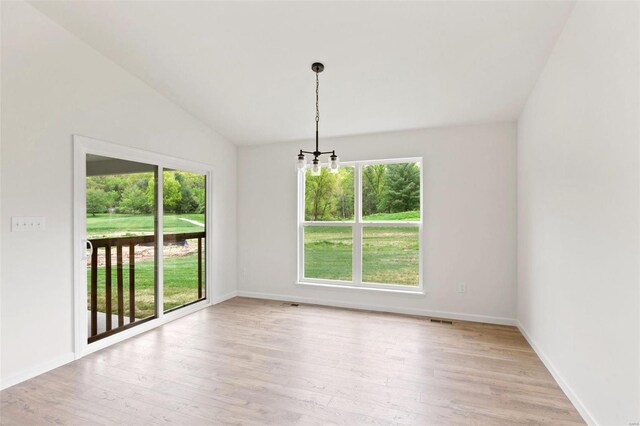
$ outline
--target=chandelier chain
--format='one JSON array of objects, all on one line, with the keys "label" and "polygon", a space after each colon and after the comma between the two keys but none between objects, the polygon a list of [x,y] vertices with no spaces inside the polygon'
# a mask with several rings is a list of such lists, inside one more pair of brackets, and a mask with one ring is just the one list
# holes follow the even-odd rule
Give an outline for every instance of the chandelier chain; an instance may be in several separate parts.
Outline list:
[{"label": "chandelier chain", "polygon": [[316,119],[315,117],[316,125],[317,125],[319,121],[319,81],[318,72],[316,72]]}]

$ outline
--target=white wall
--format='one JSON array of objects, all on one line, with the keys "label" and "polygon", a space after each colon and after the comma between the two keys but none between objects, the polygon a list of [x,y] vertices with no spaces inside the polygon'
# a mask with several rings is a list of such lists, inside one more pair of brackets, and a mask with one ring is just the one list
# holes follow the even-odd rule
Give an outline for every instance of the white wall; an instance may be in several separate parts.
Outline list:
[{"label": "white wall", "polygon": [[605,425],[640,422],[639,283],[638,265],[639,255],[639,165],[638,96],[639,58],[638,3],[577,3],[518,122],[518,316],[521,326],[587,420]]},{"label": "white wall", "polygon": [[[102,56],[24,2],[2,2],[2,42],[1,193],[2,217],[1,302],[2,362],[0,367],[3,383],[66,359],[72,348],[72,134],[78,134],[187,159],[210,163],[216,167],[214,179],[214,234],[215,261],[213,267],[214,298],[236,291],[236,148],[153,90]],[[39,233],[10,233],[10,217],[16,215],[46,216],[46,231]]]},{"label": "white wall", "polygon": [[[343,161],[411,157],[424,157],[425,246],[424,253],[424,281],[428,294],[421,296],[339,288],[324,288],[296,285],[296,231],[297,179],[294,164],[297,151],[302,147],[312,149],[312,141],[240,148],[238,166],[238,200],[239,294],[317,302],[346,306],[375,307],[390,311],[424,313],[440,311],[450,316],[461,314],[470,319],[500,322],[509,322],[515,318],[516,238],[515,123],[459,127],[359,136],[321,140],[321,149],[336,149]],[[457,294],[456,287],[461,281],[468,285],[467,293]]]}]

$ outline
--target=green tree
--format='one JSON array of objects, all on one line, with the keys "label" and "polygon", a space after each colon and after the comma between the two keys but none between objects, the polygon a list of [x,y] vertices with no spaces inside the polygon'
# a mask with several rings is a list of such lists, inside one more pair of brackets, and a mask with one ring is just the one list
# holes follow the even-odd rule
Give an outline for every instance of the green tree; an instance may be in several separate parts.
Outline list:
[{"label": "green tree", "polygon": [[148,198],[144,192],[136,185],[130,185],[123,192],[118,207],[121,212],[133,214],[146,213],[150,211],[151,209]]},{"label": "green tree", "polygon": [[192,187],[195,183],[192,179],[188,179],[188,178],[185,174],[176,172],[175,175],[175,180],[179,183],[180,187],[180,201],[177,203],[176,210],[179,213],[196,213],[199,205],[198,202],[193,193]]},{"label": "green tree", "polygon": [[[107,192],[111,192],[115,194],[113,205],[117,204],[120,200],[123,192],[128,185],[128,183],[125,175],[110,175],[104,176],[103,189]],[[144,185],[140,189],[144,190]]]},{"label": "green tree", "polygon": [[86,179],[86,187],[87,191],[92,189],[95,190],[103,190],[104,192],[104,180],[105,180],[104,176],[88,176]]},{"label": "green tree", "polygon": [[[176,180],[173,172],[164,172],[163,181],[164,181],[163,188],[163,207],[165,212],[170,213],[174,213],[178,212],[178,207],[182,198],[180,188],[180,183]],[[155,204],[155,185],[153,180],[150,180],[147,185],[146,190],[146,196],[147,204],[152,208]]]},{"label": "green tree", "polygon": [[111,190],[113,191],[109,191],[106,193],[107,197],[107,207],[114,207],[116,206],[119,199],[119,195],[117,191]]},{"label": "green tree", "polygon": [[344,167],[336,174],[329,173],[326,168],[322,168],[320,176],[312,176],[307,171],[305,190],[305,219],[314,221],[329,220],[341,220],[353,218],[353,209],[354,197],[353,184],[353,167]]},{"label": "green tree", "polygon": [[313,221],[331,219],[330,214],[332,207],[332,201],[331,192],[333,188],[333,175],[328,172],[326,168],[322,168],[320,176],[312,176],[307,171],[305,190],[305,219]]},{"label": "green tree", "polygon": [[176,179],[174,173],[168,172],[164,172],[163,196],[164,210],[173,213],[178,212],[179,205],[182,200],[182,196],[180,183]]},{"label": "green tree", "polygon": [[105,193],[102,189],[87,189],[86,194],[86,211],[94,216],[98,213],[104,213],[109,206],[110,199],[109,194]]},{"label": "green tree", "polygon": [[384,210],[391,213],[418,210],[420,206],[420,169],[416,163],[401,163],[399,164],[391,164],[387,165],[387,170],[384,181],[386,189],[384,199],[382,204]]},{"label": "green tree", "polygon": [[197,203],[197,207],[196,208],[195,213],[205,213],[206,207],[206,200],[205,191],[204,187],[200,188],[201,187],[195,187],[197,188],[193,188],[192,193]]},{"label": "green tree", "polygon": [[336,216],[341,219],[345,220],[353,218],[354,208],[354,179],[353,168],[349,167],[350,168],[342,168],[337,177],[335,192],[336,202]]},{"label": "green tree", "polygon": [[362,175],[363,179],[362,187],[363,191],[362,198],[362,207],[363,215],[368,215],[381,212],[383,209],[383,203],[385,195],[385,178],[387,169],[387,165],[382,164],[370,165],[364,167]]},{"label": "green tree", "polygon": [[204,213],[205,209],[205,195],[206,177],[202,174],[186,172],[180,172],[182,179],[181,185],[187,188],[193,198],[192,202],[195,201],[195,210],[188,212],[193,213]]}]

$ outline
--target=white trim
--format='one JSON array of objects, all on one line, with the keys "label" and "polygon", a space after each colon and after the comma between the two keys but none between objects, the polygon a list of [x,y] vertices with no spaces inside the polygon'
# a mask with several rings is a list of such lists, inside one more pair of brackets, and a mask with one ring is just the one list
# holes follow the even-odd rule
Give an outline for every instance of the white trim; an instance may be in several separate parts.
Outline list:
[{"label": "white trim", "polygon": [[220,296],[216,296],[211,298],[211,305],[213,306],[238,296],[238,292],[235,290],[233,291]]},{"label": "white trim", "polygon": [[[74,151],[73,210],[74,221],[73,234],[73,251],[74,255],[73,260],[74,268],[73,281],[74,285],[73,290],[73,302],[74,310],[73,314],[74,328],[74,350],[75,358],[78,359],[83,348],[83,335],[86,345],[86,334],[78,324],[87,324],[86,299],[87,295],[86,288],[86,276],[87,272],[86,261],[86,215],[79,214],[81,207],[86,208],[86,196],[85,183],[82,177],[86,177],[86,149],[76,140],[74,135]],[[84,241],[84,247],[81,246]]]},{"label": "white trim", "polygon": [[155,253],[156,271],[154,275],[156,282],[155,307],[155,311],[157,319],[163,319],[164,315],[164,225],[164,201],[164,168],[159,166],[156,169],[156,203],[155,220],[156,224],[155,229],[156,240],[155,247]]},{"label": "white trim", "polygon": [[197,173],[205,174],[214,168],[212,165],[200,162],[170,156],[152,151],[148,151],[114,143],[74,134],[73,136],[74,144],[80,145],[86,152],[89,151],[93,154],[112,158],[138,162],[153,165],[158,165],[164,168],[174,169]]},{"label": "white trim", "polygon": [[[354,171],[354,219],[356,223],[352,229],[352,283],[346,284],[349,286],[356,286],[367,287],[367,285],[363,285],[362,280],[363,240],[363,235],[361,214],[362,206],[362,165],[356,164]],[[300,277],[299,282],[305,280],[312,281],[303,276]],[[306,206],[306,200],[303,200],[304,206]],[[304,246],[299,249],[304,251]]]},{"label": "white trim", "polygon": [[[2,255],[1,244],[0,245],[0,303],[2,300],[2,282],[1,259],[3,259]],[[1,189],[2,187],[0,178],[0,224],[4,224],[2,213],[2,196]],[[2,327],[0,327],[0,366],[2,363],[2,333],[1,331]],[[0,4],[0,36],[2,33],[2,8]],[[0,122],[0,153],[2,152],[2,142],[1,119]],[[2,68],[2,52],[1,42],[0,45],[0,71]],[[3,241],[2,232],[4,226],[0,226],[0,242]],[[0,80],[0,99],[2,99],[2,90],[1,77]],[[0,102],[0,117],[2,117],[2,102]],[[0,323],[2,318],[1,307],[1,302],[0,305]],[[2,389],[1,375],[0,371],[0,389]],[[0,165],[2,160],[1,153],[0,155]]]},{"label": "white trim", "polygon": [[45,362],[39,364],[33,367],[17,372],[6,378],[4,378],[0,384],[0,391],[22,382],[59,367],[75,360],[74,352],[68,352],[62,355]]},{"label": "white trim", "polygon": [[205,296],[211,305],[218,303],[213,301],[212,297],[213,291],[213,284],[211,272],[214,264],[214,249],[213,238],[214,234],[213,217],[214,208],[213,185],[213,169],[211,169],[206,172],[205,183],[206,188],[205,193],[205,223],[206,237],[204,246],[206,251],[205,254]]},{"label": "white trim", "polygon": [[353,164],[358,163],[362,165],[390,164],[407,163],[418,162],[422,162],[423,158],[421,157],[406,157],[402,158],[383,159],[369,160],[361,160],[353,161],[349,163],[344,164]]},{"label": "white trim", "polygon": [[364,221],[359,224],[363,227],[391,227],[395,226],[402,227],[420,227],[421,223],[418,221]]},{"label": "white trim", "polygon": [[576,409],[583,419],[588,425],[596,426],[600,424],[589,411],[585,405],[572,388],[562,376],[550,359],[535,342],[526,331],[518,319],[516,323],[517,328],[543,363],[554,379]]},{"label": "white trim", "polygon": [[[402,285],[383,285],[372,283],[364,283],[367,285],[353,285],[349,282],[334,280],[317,280],[305,278],[305,280],[296,282],[295,285],[306,286],[314,286],[336,288],[344,288],[362,291],[379,291],[386,292],[410,294],[423,296],[427,293],[424,290],[417,288],[411,291],[410,286]],[[336,285],[336,281],[341,283]]]},{"label": "white trim", "polygon": [[343,226],[343,227],[356,225],[357,224],[363,227],[380,227],[378,226],[389,227],[395,226],[402,227],[420,227],[420,221],[365,221],[361,222],[347,221],[304,221],[300,223],[305,226]]},{"label": "white trim", "polygon": [[305,221],[301,222],[303,225],[322,226],[351,226],[355,224],[355,222],[353,221]]},{"label": "white trim", "polygon": [[[212,222],[213,206],[212,178],[214,166],[120,145],[73,134],[74,150],[74,235],[73,244],[74,266],[74,289],[73,293],[74,317],[74,353],[76,359],[100,349],[164,324],[175,319],[211,305],[212,283],[210,269],[213,264]],[[207,237],[205,241],[206,258],[205,267],[205,300],[193,304],[165,314],[163,310],[161,276],[158,277],[158,290],[156,296],[156,306],[157,318],[123,331],[90,344],[87,343],[87,323],[86,250],[81,242],[86,241],[86,215],[84,211],[86,203],[85,185],[86,171],[86,157],[88,153],[114,158],[149,164],[157,167],[158,204],[156,212],[158,225],[156,247],[158,271],[162,271],[162,218],[160,214],[162,207],[162,174],[164,169],[182,170],[206,175],[206,223]]]},{"label": "white trim", "polygon": [[[514,326],[517,324],[515,319],[474,314],[458,313],[442,311],[429,310],[417,308],[405,308],[370,304],[354,303],[327,299],[304,297],[247,291],[238,291],[238,296],[251,298],[293,302],[336,307],[384,312],[432,317],[455,320],[492,324]],[[398,298],[404,296],[403,294],[397,294]],[[339,286],[348,289],[349,287]]]}]

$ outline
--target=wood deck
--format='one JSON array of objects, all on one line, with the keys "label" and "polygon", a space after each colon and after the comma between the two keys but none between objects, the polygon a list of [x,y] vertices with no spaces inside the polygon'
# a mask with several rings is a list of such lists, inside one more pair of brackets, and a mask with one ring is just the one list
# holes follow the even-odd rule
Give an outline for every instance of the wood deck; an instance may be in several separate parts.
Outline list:
[{"label": "wood deck", "polygon": [[481,425],[550,424],[556,425],[585,424],[517,328],[455,321],[453,325],[431,323],[427,318],[306,305],[291,306],[282,302],[236,298],[175,321],[0,392],[0,425],[72,424],[180,424],[191,425],[220,424],[325,425],[400,424],[423,425],[468,424]]}]

